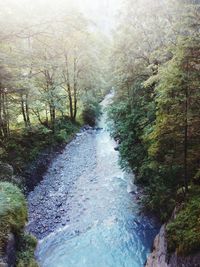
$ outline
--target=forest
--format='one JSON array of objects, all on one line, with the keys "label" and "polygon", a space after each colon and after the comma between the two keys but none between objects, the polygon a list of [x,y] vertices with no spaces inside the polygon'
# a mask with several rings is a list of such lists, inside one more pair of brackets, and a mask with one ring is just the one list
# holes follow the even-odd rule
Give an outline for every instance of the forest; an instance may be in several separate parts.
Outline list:
[{"label": "forest", "polygon": [[200,114],[200,100],[199,96],[200,80],[200,12],[199,1],[155,1],[147,4],[148,1],[138,1],[134,4],[131,0],[127,5],[120,24],[114,36],[114,45],[112,58],[113,62],[112,70],[114,87],[116,88],[115,104],[110,111],[110,115],[114,122],[112,126],[112,133],[114,137],[120,140],[121,165],[125,168],[129,165],[134,172],[138,183],[144,186],[145,194],[142,201],[145,209],[155,212],[164,222],[169,219],[175,206],[178,205],[183,206],[175,221],[168,225],[169,241],[169,248],[174,251],[175,247],[180,254],[190,253],[199,248],[200,242],[199,236],[200,174],[199,168],[200,142],[199,122]]},{"label": "forest", "polygon": [[[200,246],[200,0],[123,0],[119,8],[119,1],[110,1],[109,9],[114,9],[111,13],[88,14],[71,6],[70,1],[60,1],[59,5],[37,0],[37,4],[23,0],[20,5],[13,1],[1,1],[0,6],[0,182],[0,262],[4,262],[7,241],[11,232],[17,240],[15,262],[17,267],[32,267],[39,266],[35,259],[34,253],[37,243],[36,237],[24,231],[28,218],[27,196],[36,184],[29,180],[31,176],[26,176],[27,171],[37,160],[43,151],[53,152],[71,142],[84,125],[94,130],[96,123],[102,112],[100,103],[111,91],[114,95],[111,103],[107,108],[109,129],[112,137],[118,144],[120,166],[124,171],[131,170],[134,174],[135,184],[143,191],[139,203],[142,212],[154,215],[162,223],[167,223],[166,229],[168,254],[173,253],[185,257],[198,253]],[[84,267],[85,265],[68,265],[72,267]],[[108,267],[103,265],[95,265],[92,267]]]},{"label": "forest", "polygon": [[[0,118],[1,156],[9,162],[13,160],[16,169],[21,170],[24,160],[33,160],[41,149],[41,146],[45,147],[50,142],[61,142],[69,137],[76,129],[76,122],[81,123],[81,113],[87,113],[88,108],[93,114],[98,109],[97,104],[103,93],[105,86],[104,67],[105,63],[106,46],[103,37],[101,39],[96,32],[93,34],[90,29],[89,21],[76,11],[74,11],[52,22],[45,18],[36,24],[34,16],[24,27],[24,21],[15,21],[11,18],[5,28],[1,30],[1,67]],[[11,14],[2,7],[1,25],[3,25]],[[14,148],[16,154],[10,153]],[[38,138],[40,138],[39,143],[37,144]]]}]

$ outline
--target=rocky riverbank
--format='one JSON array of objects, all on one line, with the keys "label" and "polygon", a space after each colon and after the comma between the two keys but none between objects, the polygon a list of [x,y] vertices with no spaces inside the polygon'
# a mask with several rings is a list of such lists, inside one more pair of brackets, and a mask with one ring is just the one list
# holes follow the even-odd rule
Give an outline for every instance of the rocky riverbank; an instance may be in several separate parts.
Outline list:
[{"label": "rocky riverbank", "polygon": [[[171,254],[168,253],[167,245],[167,240],[166,236],[167,236],[166,230],[167,224],[163,224],[159,232],[154,241],[152,253],[149,256],[146,263],[145,267],[200,267],[200,253],[198,253],[188,256],[181,256],[179,255],[175,252]],[[178,213],[180,206],[179,208],[175,208],[175,209],[172,216],[172,221],[176,216],[177,212]]]},{"label": "rocky riverbank", "polygon": [[43,176],[47,170],[49,165],[56,156],[59,155],[70,141],[73,140],[73,136],[66,144],[66,142],[56,146],[50,146],[40,153],[36,160],[27,165],[25,170],[22,175],[23,175],[23,183],[25,184],[26,192],[27,194],[33,190],[43,179]]},{"label": "rocky riverbank", "polygon": [[[92,135],[99,128],[92,128],[88,126],[84,126],[73,138],[71,145],[69,141],[68,145],[62,144],[56,147],[50,147],[41,153],[37,160],[33,162],[27,167],[25,172],[23,172],[23,176],[19,175],[14,175],[14,171],[12,166],[6,163],[0,162],[0,180],[4,182],[9,182],[18,186],[22,188],[27,194],[35,188],[39,183],[43,184],[43,176],[46,171],[53,160],[54,159],[62,157],[65,150],[68,151],[69,147],[74,147],[75,144],[79,145],[83,137]],[[17,248],[17,244],[19,241],[19,237],[15,235],[11,232],[9,232],[4,251],[0,251],[0,266],[14,266],[16,262],[16,256],[18,252],[19,246]],[[46,217],[44,219],[45,227],[40,231],[37,230],[41,229],[39,224],[39,226],[34,225],[35,231],[32,232],[38,237],[41,237],[41,233],[45,233],[46,225],[49,225],[49,230],[56,228],[59,220],[57,215],[53,218],[48,223],[45,221]],[[56,202],[51,202],[53,198],[49,198],[49,201],[59,215],[63,214],[63,209],[56,198]],[[53,180],[59,188],[61,182],[60,177],[56,176],[59,180],[55,180],[55,174],[60,171],[53,168]],[[41,196],[39,209],[41,217],[43,213],[42,204],[43,206],[42,198],[45,198],[44,194],[39,193]],[[54,182],[50,181],[50,185],[47,190],[51,192],[51,185],[52,187]],[[37,206],[38,200],[34,199],[34,203],[33,206]],[[64,203],[64,198],[58,200]],[[2,234],[4,229],[1,229]],[[69,163],[71,165],[71,159]],[[65,196],[68,194],[65,192]],[[1,215],[4,216],[3,212]],[[86,151],[84,146],[84,151]],[[29,209],[30,214],[31,209]],[[27,229],[30,227],[28,225]],[[54,224],[54,227],[51,225]],[[54,185],[54,189],[56,189]],[[37,207],[36,210],[39,208]]]},{"label": "rocky riverbank", "polygon": [[175,253],[169,255],[167,251],[166,229],[166,224],[164,224],[161,228],[159,233],[156,237],[154,241],[153,250],[148,259],[146,264],[145,267],[200,267],[200,253],[186,257],[183,257],[179,256]]},{"label": "rocky riverbank", "polygon": [[[68,202],[74,197],[71,193],[72,188],[76,186],[76,181],[85,171],[90,172],[94,167],[96,163],[95,140],[95,136],[97,129],[93,129],[89,127],[85,127],[80,133],[76,134],[76,137],[55,157],[53,162],[49,165],[48,172],[44,175],[43,179],[28,196],[29,214],[29,222],[26,229],[33,234],[40,240],[61,226],[65,225],[70,222],[69,213],[69,206]],[[79,205],[78,203],[74,203],[74,205]]]}]

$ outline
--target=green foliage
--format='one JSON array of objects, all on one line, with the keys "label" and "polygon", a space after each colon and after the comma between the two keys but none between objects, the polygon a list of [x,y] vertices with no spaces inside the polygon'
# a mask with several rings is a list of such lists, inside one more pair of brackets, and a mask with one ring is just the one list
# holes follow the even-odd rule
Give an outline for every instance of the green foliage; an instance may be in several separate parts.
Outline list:
[{"label": "green foliage", "polygon": [[[184,177],[184,146],[186,145],[189,152],[193,149],[195,139],[199,138],[196,134],[196,120],[195,118],[198,112],[197,110],[194,111],[192,107],[195,101],[199,103],[199,95],[198,90],[195,90],[193,82],[198,79],[195,75],[195,69],[191,70],[185,65],[193,64],[193,60],[192,55],[188,55],[190,49],[192,49],[185,40],[185,44],[179,43],[174,52],[174,57],[164,65],[160,67],[158,72],[159,82],[155,88],[157,109],[155,126],[148,138],[150,143],[149,153],[162,167],[168,169],[170,165],[172,170],[176,169],[177,171],[176,175],[177,183],[183,183]],[[197,168],[195,156],[188,152],[188,176],[193,177]],[[187,133],[188,137],[187,142],[185,139],[185,132],[186,126],[190,129],[190,133]],[[199,146],[197,141],[196,151],[199,151]],[[186,101],[189,101],[186,109]],[[188,125],[187,126],[185,121],[186,117]]]},{"label": "green foliage", "polygon": [[15,186],[9,183],[5,182],[1,182],[0,185],[0,248],[3,249],[7,239],[8,234],[11,232],[17,235],[21,232],[25,225],[27,218],[27,207],[26,202],[24,196],[20,190]]},{"label": "green foliage", "polygon": [[132,89],[131,96],[127,99],[121,99],[117,97],[114,102],[109,112],[110,117],[113,123],[111,125],[112,136],[120,140],[120,144],[119,148],[121,157],[121,163],[122,167],[126,168],[128,162],[128,166],[130,166],[134,172],[136,176],[137,181],[144,184],[148,183],[149,178],[146,174],[148,173],[148,165],[149,161],[148,152],[148,145],[145,139],[145,135],[147,135],[151,129],[155,119],[155,107],[151,89],[145,90],[142,83],[142,80],[138,80],[133,84]]},{"label": "green foliage", "polygon": [[138,172],[139,167],[141,163],[141,160],[143,160],[145,156],[144,146],[142,145],[140,137],[136,131],[135,130],[140,120],[139,116],[130,112],[130,105],[125,103],[121,103],[118,105],[113,105],[110,110],[111,116],[111,117],[115,123],[112,135],[120,140],[121,143],[119,148],[120,150],[121,159],[121,163],[122,167],[126,168],[128,162],[128,165],[135,171],[133,172]]},{"label": "green foliage", "polygon": [[170,187],[167,187],[166,183],[159,178],[161,177],[157,177],[157,178],[152,179],[152,183],[147,187],[145,189],[145,194],[142,200],[143,205],[145,208],[145,210],[154,212],[160,219],[163,223],[164,222],[168,219],[172,212],[174,208],[176,203],[175,200],[175,194],[174,190]]},{"label": "green foliage", "polygon": [[[134,2],[127,0],[123,14],[120,26],[116,31],[112,63],[113,79],[115,90],[115,98],[110,110],[111,126],[112,135],[119,140],[119,148],[121,159],[121,163],[124,168],[130,166],[136,176],[136,181],[145,187],[145,196],[142,202],[147,210],[155,213],[164,221],[168,220],[177,201],[183,200],[185,195],[177,194],[177,190],[181,188],[186,192],[191,181],[199,185],[199,169],[200,139],[199,129],[200,125],[200,95],[199,90],[200,86],[199,63],[200,56],[199,33],[196,28],[199,23],[196,15],[200,6],[180,4],[175,1],[167,1],[159,6],[159,1],[151,2],[151,15],[148,0]],[[171,24],[166,27],[168,23],[165,12],[167,7],[167,13],[170,18]],[[158,14],[159,24],[155,19],[154,13]],[[159,31],[155,30],[159,25]],[[127,28],[127,21],[130,22]],[[159,7],[159,12],[155,11]],[[177,24],[178,20],[182,22]]]},{"label": "green foliage", "polygon": [[37,244],[37,240],[33,236],[23,233],[24,229],[27,219],[27,206],[26,201],[24,196],[18,187],[14,185],[7,182],[1,182],[0,185],[0,254],[3,255],[8,236],[9,233],[13,233],[17,241],[17,267],[38,267],[38,266],[34,258],[34,252]]},{"label": "green foliage", "polygon": [[31,235],[27,234],[23,234],[21,235],[20,236],[18,245],[17,262],[16,267],[38,267],[38,265],[34,257],[34,252],[37,245],[37,240]]},{"label": "green foliage", "polygon": [[94,98],[88,98],[90,99],[86,99],[83,105],[82,118],[85,124],[87,124],[91,126],[95,126],[96,122],[96,118],[97,120],[101,113],[101,110],[99,102]]},{"label": "green foliage", "polygon": [[[0,141],[5,140],[10,136],[10,132],[16,127],[23,128],[28,128],[38,122],[54,131],[55,124],[57,119],[62,116],[69,116],[72,121],[76,121],[78,113],[81,112],[82,100],[88,93],[93,94],[97,98],[101,97],[107,89],[107,85],[105,77],[107,66],[108,49],[109,39],[104,34],[96,33],[90,30],[92,25],[91,21],[78,11],[74,9],[70,11],[71,5],[67,2],[64,9],[63,16],[48,20],[45,27],[43,23],[37,23],[38,36],[36,38],[33,27],[36,22],[26,15],[21,17],[20,10],[13,8],[13,3],[1,4],[1,22],[8,26],[6,30],[2,30],[1,37],[0,54],[2,55],[0,69]],[[25,35],[29,33],[21,26],[28,23],[31,30],[31,44],[25,47],[17,33],[25,30],[24,35],[21,39],[26,40]],[[53,32],[49,33],[48,39],[45,33],[46,27],[55,29],[57,33],[56,40]],[[9,8],[14,10],[13,16],[9,16],[8,12]],[[39,21],[46,20],[40,14],[37,18]],[[39,5],[34,4],[33,10],[38,10]],[[63,133],[61,133],[59,138],[63,139]],[[56,4],[55,9],[59,8]],[[50,12],[51,16],[55,16]],[[21,19],[16,20],[17,17]]]},{"label": "green foliage", "polygon": [[180,255],[188,255],[194,253],[198,251],[200,246],[200,192],[199,188],[194,190],[191,190],[189,199],[178,213],[175,218],[175,219],[170,222],[167,226],[167,230],[168,248],[171,253],[175,251]]},{"label": "green foliage", "polygon": [[61,143],[67,140],[68,136],[67,132],[65,132],[67,131],[63,129],[61,130],[57,133],[55,137],[56,137],[56,141],[59,143]]},{"label": "green foliage", "polygon": [[199,184],[200,184],[200,169],[198,169],[193,179],[194,183]]},{"label": "green foliage", "polygon": [[50,128],[40,125],[36,125],[22,130],[24,131],[13,131],[9,138],[4,145],[5,149],[5,153],[3,153],[0,157],[2,161],[10,163],[16,171],[21,173],[25,168],[27,164],[35,160],[42,151],[51,146],[55,146],[65,142],[67,142],[71,139],[75,132],[77,132],[79,128],[79,124],[73,123],[67,118],[60,118],[55,121],[55,128],[54,133]]},{"label": "green foliage", "polygon": [[78,130],[79,128],[79,124],[77,123],[72,123],[72,122],[69,118],[65,117],[67,118],[62,118],[58,120],[56,120],[55,127],[55,131],[54,135],[55,139],[56,142],[61,143],[68,142]]}]

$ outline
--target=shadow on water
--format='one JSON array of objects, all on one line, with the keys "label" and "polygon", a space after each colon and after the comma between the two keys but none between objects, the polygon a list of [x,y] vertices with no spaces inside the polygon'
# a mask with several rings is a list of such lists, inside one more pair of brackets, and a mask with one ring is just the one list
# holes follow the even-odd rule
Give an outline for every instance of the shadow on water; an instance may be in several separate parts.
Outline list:
[{"label": "shadow on water", "polygon": [[[133,201],[133,195],[128,192],[128,188],[131,184],[133,190],[137,191],[137,187],[131,183],[133,176],[121,170],[118,164],[118,152],[114,150],[115,142],[111,139],[106,127],[106,112],[104,112],[98,126],[104,129],[96,132],[95,137],[96,147],[95,164],[93,170],[89,172],[84,172],[76,181],[76,186],[71,194],[74,194],[70,204],[69,214],[71,218],[70,222],[45,238],[38,243],[37,256],[40,266],[45,267],[139,267],[143,266],[150,251],[153,240],[158,231],[158,225],[150,218],[139,213],[139,207],[137,203]],[[107,106],[111,100],[111,96],[109,94],[102,103],[103,108]],[[73,208],[73,202],[78,202],[78,209]],[[84,196],[84,203],[79,200]]]}]

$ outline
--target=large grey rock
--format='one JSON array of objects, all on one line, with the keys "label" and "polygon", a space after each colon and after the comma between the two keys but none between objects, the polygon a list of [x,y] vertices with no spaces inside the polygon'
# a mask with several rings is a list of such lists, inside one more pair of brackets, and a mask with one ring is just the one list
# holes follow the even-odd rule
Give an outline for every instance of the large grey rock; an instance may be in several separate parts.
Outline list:
[{"label": "large grey rock", "polygon": [[152,252],[148,258],[145,267],[166,267],[170,266],[167,263],[167,252],[166,233],[166,225],[164,224],[161,228],[159,233],[156,237],[154,241],[153,247],[153,251]]},{"label": "large grey rock", "polygon": [[153,250],[152,252],[149,256],[146,263],[145,267],[200,267],[200,252],[190,256],[184,257],[179,256],[175,253],[168,255],[167,250],[166,229],[166,224],[164,224],[161,228],[159,233],[156,237],[154,241]]},{"label": "large grey rock", "polygon": [[0,181],[10,181],[12,180],[13,172],[14,174],[13,168],[12,166],[6,163],[0,162]]}]

